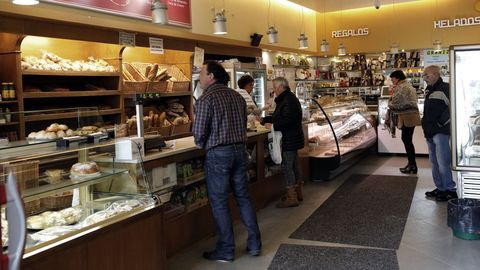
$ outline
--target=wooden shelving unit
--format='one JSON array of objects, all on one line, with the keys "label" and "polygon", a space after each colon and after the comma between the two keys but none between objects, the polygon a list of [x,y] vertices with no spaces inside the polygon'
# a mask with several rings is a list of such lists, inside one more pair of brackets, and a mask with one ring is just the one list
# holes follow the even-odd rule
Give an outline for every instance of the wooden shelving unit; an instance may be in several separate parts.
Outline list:
[{"label": "wooden shelving unit", "polygon": [[103,72],[81,71],[66,71],[44,70],[39,70],[27,69],[29,70],[24,70],[22,71],[22,75],[27,75],[48,76],[72,76],[93,77],[113,77],[120,76],[120,72]]},{"label": "wooden shelving unit", "polygon": [[23,94],[23,98],[26,99],[49,98],[72,97],[82,97],[105,96],[117,96],[121,94],[121,92],[117,90],[100,90],[98,91],[78,91],[56,92],[24,92]]}]

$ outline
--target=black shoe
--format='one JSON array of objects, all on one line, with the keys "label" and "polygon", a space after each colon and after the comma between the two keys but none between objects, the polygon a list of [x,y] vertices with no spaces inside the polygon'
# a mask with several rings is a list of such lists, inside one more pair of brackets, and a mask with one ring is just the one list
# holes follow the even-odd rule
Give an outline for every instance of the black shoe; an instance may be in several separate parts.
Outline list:
[{"label": "black shoe", "polygon": [[425,195],[427,197],[431,198],[438,197],[436,196],[442,192],[440,190],[436,188],[437,189],[435,189],[431,191],[426,192]]},{"label": "black shoe", "polygon": [[417,166],[414,164],[412,165],[408,165],[408,166],[404,168],[400,168],[401,173],[412,174],[416,174],[418,170]]},{"label": "black shoe", "polygon": [[251,250],[248,248],[246,249],[247,253],[248,253],[252,256],[259,256],[261,252],[261,250]]},{"label": "black shoe", "polygon": [[456,191],[444,191],[446,192],[442,192],[436,196],[435,200],[440,202],[444,202],[449,200],[452,199],[458,198]]},{"label": "black shoe", "polygon": [[213,251],[209,252],[204,252],[202,257],[208,260],[220,262],[233,262],[234,260],[233,256],[232,258],[226,257],[217,253],[216,251]]}]

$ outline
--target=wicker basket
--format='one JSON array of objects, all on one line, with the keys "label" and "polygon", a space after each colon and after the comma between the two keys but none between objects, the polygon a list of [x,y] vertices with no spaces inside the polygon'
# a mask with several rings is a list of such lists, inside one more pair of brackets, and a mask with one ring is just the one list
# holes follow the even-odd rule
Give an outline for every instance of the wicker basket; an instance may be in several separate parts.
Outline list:
[{"label": "wicker basket", "polygon": [[67,208],[72,206],[72,201],[73,195],[70,191],[70,193],[64,194],[59,194],[52,196],[41,198],[41,207],[45,209],[51,210],[55,210]]},{"label": "wicker basket", "polygon": [[174,135],[176,135],[188,133],[191,131],[191,126],[192,122],[188,122],[190,123],[178,125],[174,125],[172,126],[172,130],[171,134]]},{"label": "wicker basket", "polygon": [[16,163],[12,164],[8,164],[4,166],[4,172],[3,170],[4,175],[8,175],[9,171],[12,170],[13,174],[16,179],[18,188],[21,193],[25,190],[37,187],[39,186],[39,163],[38,159],[33,161],[29,161]]},{"label": "wicker basket", "polygon": [[190,91],[190,82],[188,81],[169,81],[167,91],[170,92],[183,92]]},{"label": "wicker basket", "polygon": [[136,82],[134,81],[123,81],[122,90],[123,93],[126,94],[137,94],[146,93],[148,90],[149,86],[149,82],[147,81]]},{"label": "wicker basket", "polygon": [[150,81],[148,87],[147,92],[152,93],[166,92],[167,91],[168,83],[167,81],[152,81],[151,83]]},{"label": "wicker basket", "polygon": [[34,215],[39,213],[43,211],[42,207],[41,206],[41,201],[39,200],[35,200],[28,202],[24,203],[24,207],[25,215],[28,216]]},{"label": "wicker basket", "polygon": [[[165,127],[157,127],[145,128],[144,130],[144,134],[159,134],[163,136],[164,137],[170,136],[172,131],[172,126],[167,126]],[[129,136],[137,135],[137,130],[135,129],[131,129],[127,131]]]}]

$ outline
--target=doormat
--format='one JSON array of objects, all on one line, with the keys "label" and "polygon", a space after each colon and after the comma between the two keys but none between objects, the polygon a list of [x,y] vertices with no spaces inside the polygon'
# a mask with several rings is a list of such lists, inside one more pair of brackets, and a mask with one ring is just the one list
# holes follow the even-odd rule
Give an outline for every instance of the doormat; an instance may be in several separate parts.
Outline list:
[{"label": "doormat", "polygon": [[271,270],[288,270],[292,269],[301,270],[313,269],[344,270],[383,270],[387,269],[391,270],[395,270],[399,269],[398,261],[395,250],[359,248],[327,247],[282,244],[273,259],[268,269]]},{"label": "doormat", "polygon": [[361,175],[355,174],[348,179],[292,234],[290,238],[355,245],[393,249],[398,250],[411,204],[417,181],[417,177],[403,176],[373,175]]}]

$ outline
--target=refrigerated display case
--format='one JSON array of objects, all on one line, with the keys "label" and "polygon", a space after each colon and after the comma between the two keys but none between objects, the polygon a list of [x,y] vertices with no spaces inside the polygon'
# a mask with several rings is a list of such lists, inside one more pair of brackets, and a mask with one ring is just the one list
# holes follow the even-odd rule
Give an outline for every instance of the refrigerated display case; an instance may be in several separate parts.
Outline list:
[{"label": "refrigerated display case", "polygon": [[340,97],[324,97],[317,99],[310,99],[309,103],[307,107],[308,113],[304,113],[305,125],[307,125],[308,136],[311,180],[316,181],[324,181],[329,180],[343,171],[354,163],[363,152],[375,144],[377,137],[375,129],[370,120],[367,107],[360,97],[356,96],[342,96]]},{"label": "refrigerated display case", "polygon": [[457,172],[458,182],[457,188],[460,197],[465,198],[473,198],[480,199],[480,78],[477,73],[480,68],[480,45],[471,45],[467,46],[451,46],[450,60],[451,76],[450,92],[451,112],[452,157],[452,164],[453,170]]},{"label": "refrigerated display case", "polygon": [[228,73],[229,71],[231,81],[229,86],[234,89],[238,88],[237,83],[238,79],[244,75],[249,75],[253,77],[254,81],[254,87],[252,97],[258,108],[264,107],[266,103],[266,77],[267,79],[266,67],[264,64],[258,65],[254,63],[221,63],[225,68]]}]

